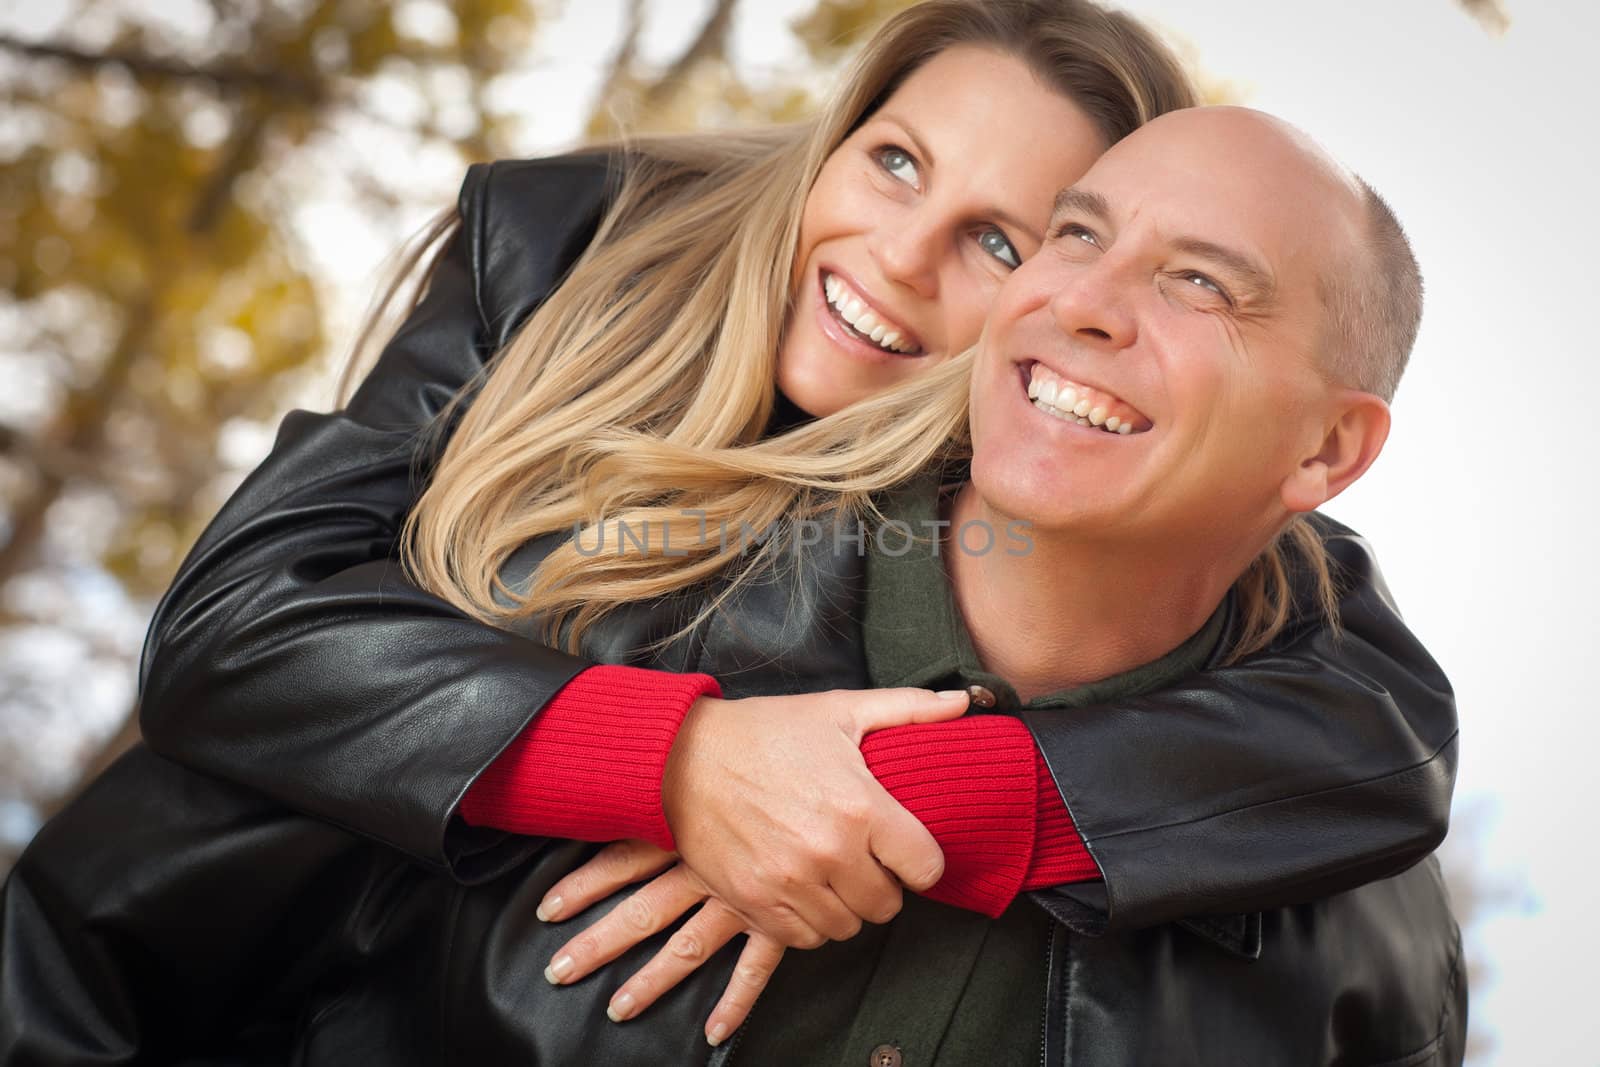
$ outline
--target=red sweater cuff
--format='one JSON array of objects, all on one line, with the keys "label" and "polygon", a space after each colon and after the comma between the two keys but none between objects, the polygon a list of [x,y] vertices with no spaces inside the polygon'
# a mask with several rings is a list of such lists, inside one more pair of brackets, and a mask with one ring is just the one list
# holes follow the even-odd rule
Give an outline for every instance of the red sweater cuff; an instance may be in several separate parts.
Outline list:
[{"label": "red sweater cuff", "polygon": [[684,715],[698,697],[722,695],[716,679],[704,674],[683,674],[603,664],[583,671],[573,678],[468,788],[459,809],[465,822],[526,835],[592,841],[641,838],[671,851],[676,846],[662,810],[661,784],[667,758]]},{"label": "red sweater cuff", "polygon": [[1029,730],[1019,720],[1007,716],[979,715],[943,722],[887,728],[867,735],[860,747],[869,769],[891,795],[929,828],[943,850],[946,864],[943,879],[924,896],[998,918],[1021,890],[1033,850],[1037,785],[1034,763],[1037,750]]},{"label": "red sweater cuff", "polygon": [[1037,817],[1033,857],[1022,886],[1023,890],[1041,889],[1073,882],[1099,880],[1102,875],[1079,833],[1042,755],[1035,750],[1037,784]]}]

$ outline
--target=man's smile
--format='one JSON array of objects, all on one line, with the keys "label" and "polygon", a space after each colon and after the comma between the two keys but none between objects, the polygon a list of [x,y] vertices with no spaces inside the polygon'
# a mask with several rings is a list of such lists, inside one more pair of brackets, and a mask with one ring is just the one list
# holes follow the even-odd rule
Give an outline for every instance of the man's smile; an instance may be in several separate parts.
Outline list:
[{"label": "man's smile", "polygon": [[1152,421],[1124,400],[1105,390],[1065,378],[1038,361],[1026,361],[1018,366],[1028,398],[1036,409],[1052,417],[1086,427],[1095,427],[1107,433],[1125,436],[1146,432],[1153,427]]}]

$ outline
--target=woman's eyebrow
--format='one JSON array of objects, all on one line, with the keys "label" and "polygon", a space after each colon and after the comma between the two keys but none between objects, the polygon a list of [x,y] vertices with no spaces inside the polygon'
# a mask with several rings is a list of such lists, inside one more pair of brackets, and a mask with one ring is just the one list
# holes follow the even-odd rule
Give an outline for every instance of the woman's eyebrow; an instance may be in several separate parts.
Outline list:
[{"label": "woman's eyebrow", "polygon": [[914,125],[907,120],[891,112],[881,110],[876,117],[881,120],[889,122],[901,128],[912,142],[913,147],[923,161],[930,165],[936,165],[936,159],[924,140],[918,133]]}]

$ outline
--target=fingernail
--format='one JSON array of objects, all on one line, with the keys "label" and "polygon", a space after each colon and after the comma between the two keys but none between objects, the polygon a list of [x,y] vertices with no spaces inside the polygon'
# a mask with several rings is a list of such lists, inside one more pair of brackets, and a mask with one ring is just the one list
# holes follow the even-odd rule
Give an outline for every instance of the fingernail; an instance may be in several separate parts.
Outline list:
[{"label": "fingernail", "polygon": [[713,1047],[718,1046],[727,1035],[727,1028],[725,1024],[721,1023],[717,1023],[712,1029],[708,1037],[708,1043]]},{"label": "fingernail", "polygon": [[631,1017],[634,1004],[634,997],[629,993],[624,992],[620,994],[608,1005],[607,1014],[611,1021],[620,1023]]},{"label": "fingernail", "polygon": [[563,897],[556,895],[542,901],[536,910],[536,916],[539,920],[547,922],[554,920],[559,916],[563,902]]},{"label": "fingernail", "polygon": [[969,698],[970,694],[965,690],[947,690],[936,692],[936,697],[940,699],[951,700],[959,698],[965,700]]},{"label": "fingernail", "polygon": [[573,959],[568,955],[563,955],[554,959],[544,972],[544,976],[552,984],[560,985],[563,977],[572,970],[574,963]]}]

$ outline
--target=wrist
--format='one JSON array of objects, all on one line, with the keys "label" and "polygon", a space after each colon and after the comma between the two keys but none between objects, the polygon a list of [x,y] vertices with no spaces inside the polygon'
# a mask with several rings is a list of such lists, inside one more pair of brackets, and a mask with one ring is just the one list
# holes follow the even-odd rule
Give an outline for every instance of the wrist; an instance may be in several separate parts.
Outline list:
[{"label": "wrist", "polygon": [[660,785],[661,810],[669,834],[675,835],[674,827],[678,824],[678,818],[691,802],[694,789],[692,771],[704,737],[706,720],[716,705],[724,702],[714,695],[703,695],[694,699],[682,716],[663,764]]}]

